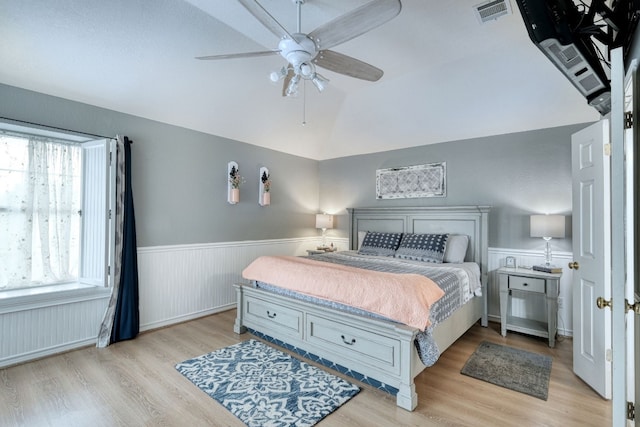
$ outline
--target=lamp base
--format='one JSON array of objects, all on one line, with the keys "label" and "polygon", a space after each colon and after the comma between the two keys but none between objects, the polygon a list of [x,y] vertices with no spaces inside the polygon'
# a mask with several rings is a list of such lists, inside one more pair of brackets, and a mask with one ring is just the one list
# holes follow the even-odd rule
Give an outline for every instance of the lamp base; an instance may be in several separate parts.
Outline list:
[{"label": "lamp base", "polygon": [[545,252],[545,265],[549,267],[551,266],[552,258],[552,253],[550,244],[551,238],[549,238],[545,237],[544,239],[546,243]]}]

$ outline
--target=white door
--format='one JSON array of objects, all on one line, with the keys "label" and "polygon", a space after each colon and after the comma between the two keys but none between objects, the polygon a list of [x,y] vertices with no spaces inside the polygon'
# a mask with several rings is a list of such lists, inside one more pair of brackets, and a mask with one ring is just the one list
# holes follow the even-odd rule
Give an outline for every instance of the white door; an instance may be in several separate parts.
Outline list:
[{"label": "white door", "polygon": [[573,271],[573,368],[575,373],[607,400],[611,398],[611,310],[597,310],[596,299],[600,296],[610,300],[610,266],[611,266],[609,229],[610,221],[610,203],[609,158],[605,153],[605,146],[609,139],[609,123],[606,119],[598,122],[577,133],[572,136],[572,152],[573,254],[577,267]]},{"label": "white door", "polygon": [[635,224],[635,185],[636,181],[634,143],[637,139],[637,126],[627,126],[626,113],[634,113],[633,121],[637,120],[635,104],[639,98],[635,79],[637,62],[630,67],[629,73],[625,76],[622,47],[611,50],[611,84],[612,92],[611,133],[612,155],[611,165],[612,207],[612,283],[611,302],[612,319],[613,379],[612,422],[614,426],[631,425],[631,415],[627,405],[634,401],[635,389],[634,362],[634,314],[627,309],[629,302],[634,300],[635,254],[636,237]]},{"label": "white door", "polygon": [[[626,359],[628,364],[627,371],[631,372],[627,374],[631,384],[627,384],[627,402],[634,402],[634,410],[640,410],[639,402],[640,400],[640,314],[630,314],[636,318],[632,321],[633,331],[630,338],[632,342],[631,356]],[[634,301],[636,306],[640,305],[640,286],[636,280],[634,293],[635,295]],[[635,415],[635,426],[640,427],[640,412]],[[637,237],[636,240],[636,251],[640,249]],[[639,217],[636,215],[636,224]],[[636,278],[638,273],[636,270]],[[628,334],[631,331],[627,330]]]},{"label": "white door", "polygon": [[[638,281],[638,265],[635,260],[636,254],[640,253],[638,245],[638,221],[640,214],[637,209],[640,205],[635,191],[639,176],[635,159],[637,150],[635,149],[640,128],[637,124],[638,116],[637,104],[640,99],[639,90],[636,80],[637,70],[637,62],[630,67],[625,85],[624,108],[625,115],[630,112],[633,118],[633,126],[625,126],[624,137],[624,167],[625,175],[624,179],[625,187],[624,197],[625,217],[625,271],[626,278],[625,285],[625,299],[631,304],[640,304],[640,285]],[[625,398],[623,402],[634,402],[637,409],[640,384],[637,377],[640,372],[640,315],[634,315],[634,311],[627,311],[625,315],[625,324],[619,327],[615,322],[615,315],[613,327],[626,328],[626,371]],[[636,416],[635,421],[636,426],[640,426],[640,417]]]},{"label": "white door", "polygon": [[[635,195],[640,176],[636,166],[636,145],[639,140],[638,135],[640,126],[637,126],[638,114],[637,104],[640,98],[636,80],[636,68],[631,71],[630,80],[626,90],[625,103],[625,112],[632,112],[634,119],[633,126],[625,130],[626,206],[626,243],[627,251],[626,258],[627,262],[626,271],[627,279],[625,292],[627,300],[636,306],[640,305],[640,291],[639,270],[640,264],[636,263],[636,254],[640,253],[638,225],[640,220],[640,199]],[[627,366],[626,370],[629,381],[627,385],[627,402],[635,402],[635,408],[640,409],[638,402],[640,395],[640,381],[638,377],[640,373],[640,315],[631,311],[626,315],[634,319],[626,318],[627,332]],[[640,427],[640,416],[636,415],[635,420],[635,425]],[[635,360],[635,364],[631,362]]]}]

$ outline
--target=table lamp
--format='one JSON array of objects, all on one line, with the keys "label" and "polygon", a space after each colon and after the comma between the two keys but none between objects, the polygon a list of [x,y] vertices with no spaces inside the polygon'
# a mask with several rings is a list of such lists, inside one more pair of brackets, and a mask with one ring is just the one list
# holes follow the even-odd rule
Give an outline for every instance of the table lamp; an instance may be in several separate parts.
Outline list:
[{"label": "table lamp", "polygon": [[530,237],[541,237],[546,241],[545,260],[545,267],[551,267],[552,255],[550,241],[553,238],[565,238],[565,216],[561,215],[531,215],[530,220]]},{"label": "table lamp", "polygon": [[326,248],[326,237],[325,235],[326,229],[330,229],[333,228],[334,216],[325,213],[323,214],[316,214],[316,228],[322,229],[322,248]]}]

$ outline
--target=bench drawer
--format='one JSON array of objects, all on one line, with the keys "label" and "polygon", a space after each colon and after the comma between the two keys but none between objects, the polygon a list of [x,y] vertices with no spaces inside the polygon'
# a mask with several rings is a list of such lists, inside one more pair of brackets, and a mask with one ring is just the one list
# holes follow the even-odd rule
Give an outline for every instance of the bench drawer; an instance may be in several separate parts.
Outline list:
[{"label": "bench drawer", "polygon": [[302,338],[303,315],[301,311],[295,310],[275,303],[250,296],[246,296],[244,303],[244,316],[248,326],[252,326],[259,331],[264,330],[259,326],[264,325],[268,325],[269,330],[273,330],[291,336]]},{"label": "bench drawer", "polygon": [[314,315],[308,315],[306,323],[307,338],[309,342],[338,354],[344,355],[353,360],[393,373],[399,373],[400,341],[396,339],[366,331],[350,325]]}]

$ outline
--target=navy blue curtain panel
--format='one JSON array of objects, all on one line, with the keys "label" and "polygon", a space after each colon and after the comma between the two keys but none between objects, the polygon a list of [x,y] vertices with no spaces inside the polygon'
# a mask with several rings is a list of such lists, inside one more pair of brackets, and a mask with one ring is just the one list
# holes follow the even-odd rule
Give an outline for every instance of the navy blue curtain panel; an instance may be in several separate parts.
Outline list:
[{"label": "navy blue curtain panel", "polygon": [[119,292],[115,310],[115,314],[111,338],[112,343],[135,338],[139,332],[139,299],[138,276],[136,230],[132,189],[131,184],[131,141],[126,136],[124,140],[125,162],[125,180],[123,236],[122,262]]}]

